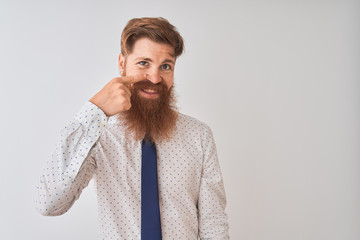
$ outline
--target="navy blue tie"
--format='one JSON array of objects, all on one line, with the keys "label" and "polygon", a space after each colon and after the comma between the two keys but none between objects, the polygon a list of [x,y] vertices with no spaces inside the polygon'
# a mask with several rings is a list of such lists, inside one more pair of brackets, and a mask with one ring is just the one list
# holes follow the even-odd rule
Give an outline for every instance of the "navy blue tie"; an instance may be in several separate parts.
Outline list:
[{"label": "navy blue tie", "polygon": [[161,225],[160,218],[159,201],[158,190],[157,167],[157,155],[156,150],[155,143],[148,140],[142,140],[142,155],[141,178],[141,240],[161,240]]}]

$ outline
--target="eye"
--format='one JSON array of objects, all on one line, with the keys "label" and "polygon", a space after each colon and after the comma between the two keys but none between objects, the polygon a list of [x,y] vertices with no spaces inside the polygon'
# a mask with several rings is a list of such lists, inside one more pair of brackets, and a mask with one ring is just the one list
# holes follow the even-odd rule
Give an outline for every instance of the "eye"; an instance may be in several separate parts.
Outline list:
[{"label": "eye", "polygon": [[167,64],[164,64],[160,67],[165,70],[170,70],[171,69],[171,65]]},{"label": "eye", "polygon": [[141,61],[136,64],[138,64],[142,66],[145,66],[149,63],[145,61]]}]

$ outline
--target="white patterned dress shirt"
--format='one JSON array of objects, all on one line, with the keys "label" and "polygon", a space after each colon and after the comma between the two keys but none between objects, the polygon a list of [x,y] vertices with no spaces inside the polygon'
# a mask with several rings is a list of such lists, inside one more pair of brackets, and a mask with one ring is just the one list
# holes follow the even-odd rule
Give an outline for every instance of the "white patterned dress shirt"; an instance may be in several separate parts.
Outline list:
[{"label": "white patterned dress shirt", "polygon": [[[134,140],[133,133],[125,134],[124,123],[117,118],[118,114],[108,118],[103,111],[91,102],[87,102],[61,132],[61,138],[51,156],[43,168],[39,183],[35,202],[37,210],[44,215],[61,215],[68,211],[94,176],[98,203],[101,239],[141,239],[141,141]],[[166,240],[171,239],[229,239],[227,215],[225,211],[226,201],[225,192],[215,144],[211,130],[207,125],[189,116],[179,113],[176,128],[170,140],[156,144],[158,167],[159,201],[161,220],[162,238]]]}]

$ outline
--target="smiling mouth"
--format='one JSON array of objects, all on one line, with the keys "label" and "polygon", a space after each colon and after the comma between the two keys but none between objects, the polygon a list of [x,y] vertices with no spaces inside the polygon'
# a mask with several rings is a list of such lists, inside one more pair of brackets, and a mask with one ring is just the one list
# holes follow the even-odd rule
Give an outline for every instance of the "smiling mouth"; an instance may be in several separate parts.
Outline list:
[{"label": "smiling mouth", "polygon": [[157,94],[157,91],[156,91],[152,89],[141,89],[142,91],[148,94]]},{"label": "smiling mouth", "polygon": [[144,97],[151,98],[156,98],[160,95],[159,94],[157,91],[150,89],[140,89],[141,96],[142,94]]}]

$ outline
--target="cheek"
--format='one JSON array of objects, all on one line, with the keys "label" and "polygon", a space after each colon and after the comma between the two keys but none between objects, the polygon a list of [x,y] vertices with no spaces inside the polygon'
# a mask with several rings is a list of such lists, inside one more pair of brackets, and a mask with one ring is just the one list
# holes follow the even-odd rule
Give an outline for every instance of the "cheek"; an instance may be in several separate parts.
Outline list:
[{"label": "cheek", "polygon": [[143,73],[144,71],[144,73],[148,70],[146,68],[139,66],[134,66],[133,69],[134,71]]},{"label": "cheek", "polygon": [[168,88],[169,90],[171,86],[172,88],[173,82],[173,77],[169,78],[165,78],[164,80]]},{"label": "cheek", "polygon": [[126,70],[129,75],[135,75],[144,73],[145,70],[144,69],[137,66],[132,65],[128,64],[130,65],[126,66]]}]

